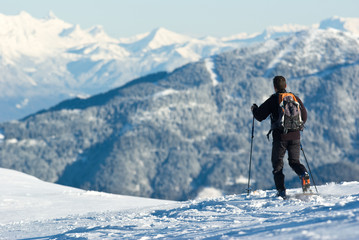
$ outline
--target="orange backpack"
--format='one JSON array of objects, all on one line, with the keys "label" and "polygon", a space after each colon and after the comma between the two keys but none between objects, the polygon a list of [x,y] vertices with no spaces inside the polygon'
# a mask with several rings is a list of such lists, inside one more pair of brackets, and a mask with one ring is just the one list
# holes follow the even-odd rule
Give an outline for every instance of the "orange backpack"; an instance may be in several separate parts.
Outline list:
[{"label": "orange backpack", "polygon": [[279,115],[278,119],[272,119],[271,129],[269,133],[275,129],[279,129],[285,134],[291,131],[301,131],[304,127],[304,123],[302,119],[300,105],[296,98],[294,94],[289,92],[283,93],[277,93],[278,97],[279,108],[278,111]]}]

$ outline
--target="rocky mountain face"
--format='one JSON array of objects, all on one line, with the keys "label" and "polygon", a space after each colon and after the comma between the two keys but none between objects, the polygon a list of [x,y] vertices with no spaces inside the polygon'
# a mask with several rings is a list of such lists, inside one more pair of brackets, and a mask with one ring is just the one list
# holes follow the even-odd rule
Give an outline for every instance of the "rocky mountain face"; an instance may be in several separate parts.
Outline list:
[{"label": "rocky mountain face", "polygon": [[[357,101],[359,97],[359,35],[330,28],[302,30],[291,35],[269,40],[185,65],[170,72],[160,72],[136,79],[120,87],[86,99],[74,98],[20,120],[1,123],[0,166],[19,170],[49,181],[81,188],[131,195],[157,198],[181,200],[193,198],[205,187],[212,187],[220,190],[225,194],[243,192],[247,183],[252,117],[249,107],[254,103],[260,104],[273,93],[272,79],[276,74],[287,77],[289,90],[295,93],[301,98],[308,110],[308,120],[302,136],[303,146],[317,183],[333,181],[359,180],[359,118]],[[272,145],[265,136],[269,129],[269,122],[255,123],[252,175],[253,188],[273,188],[270,158]],[[288,185],[295,187],[299,183],[287,164],[284,165]]]}]

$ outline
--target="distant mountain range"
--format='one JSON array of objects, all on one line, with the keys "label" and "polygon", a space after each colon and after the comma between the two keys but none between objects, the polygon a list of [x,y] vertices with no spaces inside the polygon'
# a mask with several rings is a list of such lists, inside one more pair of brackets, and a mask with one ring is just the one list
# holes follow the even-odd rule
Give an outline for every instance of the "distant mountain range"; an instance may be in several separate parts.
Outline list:
[{"label": "distant mountain range", "polygon": [[[359,180],[359,135],[358,131],[359,105],[355,103],[359,98],[359,36],[353,31],[331,28],[328,19],[319,27],[306,29],[287,34],[275,39],[262,37],[257,43],[201,59],[170,71],[157,72],[131,81],[109,91],[86,98],[75,98],[64,101],[48,109],[29,116],[19,121],[11,121],[0,124],[0,166],[19,170],[49,181],[82,188],[131,195],[181,200],[195,197],[204,187],[212,187],[226,194],[243,192],[246,186],[248,167],[252,118],[250,107],[253,103],[260,104],[273,93],[272,78],[276,75],[284,75],[288,80],[289,89],[300,96],[307,108],[309,117],[303,135],[303,145],[317,183],[336,181]],[[265,137],[269,127],[269,122],[255,123],[252,178],[254,188],[273,188],[270,160],[271,144]],[[285,168],[288,187],[298,186],[299,182],[286,163]],[[348,22],[335,17],[331,22],[342,22],[343,28]],[[73,72],[82,70],[81,65],[71,68]],[[150,46],[148,39],[141,41],[143,46]],[[89,50],[77,50],[84,54]]]},{"label": "distant mountain range", "polygon": [[250,35],[244,33],[224,38],[215,38],[211,37],[195,38],[175,33],[163,28],[156,29],[151,32],[124,39],[116,39],[107,35],[101,26],[96,26],[90,29],[83,30],[78,25],[67,23],[50,13],[48,17],[43,19],[37,19],[22,11],[19,15],[13,16],[0,15],[0,86],[2,90],[0,97],[0,106],[2,110],[0,121],[19,119],[42,109],[48,108],[62,100],[74,97],[81,97],[85,98],[123,85],[135,78],[160,71],[171,71],[185,64],[199,60],[216,54],[263,41],[289,35],[302,30],[333,27],[341,30],[358,33],[358,19],[331,18],[311,27],[295,25],[286,25],[279,27],[269,27],[262,33]]}]

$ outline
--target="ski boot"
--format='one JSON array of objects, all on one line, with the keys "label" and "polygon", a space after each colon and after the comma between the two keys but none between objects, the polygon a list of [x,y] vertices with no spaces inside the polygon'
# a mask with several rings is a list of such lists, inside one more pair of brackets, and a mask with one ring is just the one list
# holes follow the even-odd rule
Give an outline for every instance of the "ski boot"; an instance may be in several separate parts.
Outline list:
[{"label": "ski boot", "polygon": [[308,173],[304,173],[304,174],[300,176],[302,188],[303,189],[303,193],[307,193],[310,192],[310,178]]},{"label": "ski boot", "polygon": [[282,197],[283,199],[287,199],[286,190],[278,190],[277,195],[277,197]]}]

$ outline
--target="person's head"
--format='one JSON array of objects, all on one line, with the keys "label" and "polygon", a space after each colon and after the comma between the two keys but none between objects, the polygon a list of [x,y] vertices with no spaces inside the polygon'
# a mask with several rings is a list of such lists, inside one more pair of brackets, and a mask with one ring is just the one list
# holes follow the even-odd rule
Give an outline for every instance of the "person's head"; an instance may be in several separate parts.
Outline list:
[{"label": "person's head", "polygon": [[276,92],[281,90],[285,90],[287,86],[286,81],[286,79],[282,76],[275,76],[273,79],[273,85]]}]

